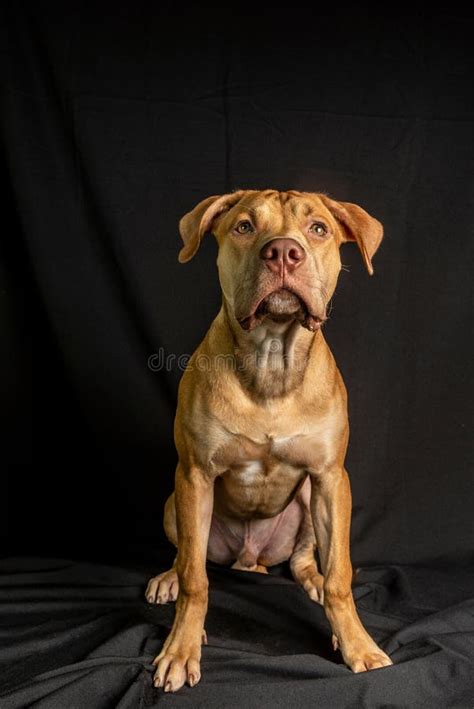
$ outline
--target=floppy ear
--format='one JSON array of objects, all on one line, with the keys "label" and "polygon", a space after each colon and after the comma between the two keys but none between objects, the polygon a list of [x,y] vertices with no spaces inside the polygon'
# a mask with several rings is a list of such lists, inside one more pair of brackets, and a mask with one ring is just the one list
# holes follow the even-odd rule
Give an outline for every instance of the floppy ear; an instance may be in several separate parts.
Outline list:
[{"label": "floppy ear", "polygon": [[190,212],[183,216],[179,223],[179,229],[184,245],[180,251],[178,258],[179,262],[184,263],[190,260],[196,253],[199,248],[202,239],[205,234],[211,231],[214,220],[221,214],[228,210],[238,202],[245,192],[241,190],[233,193],[227,194],[221,196],[217,195],[209,197],[202,201]]},{"label": "floppy ear", "polygon": [[359,247],[367,269],[370,275],[373,275],[372,258],[379,247],[383,237],[383,226],[378,220],[371,216],[363,209],[355,204],[347,202],[339,202],[331,199],[325,195],[319,194],[321,200],[339,223],[341,227],[344,241],[355,241]]}]

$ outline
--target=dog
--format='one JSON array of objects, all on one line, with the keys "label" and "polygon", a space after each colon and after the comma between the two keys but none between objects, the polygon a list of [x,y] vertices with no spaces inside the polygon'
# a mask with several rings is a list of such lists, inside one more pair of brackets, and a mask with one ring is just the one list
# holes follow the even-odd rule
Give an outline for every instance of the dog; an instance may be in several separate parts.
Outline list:
[{"label": "dog", "polygon": [[[177,600],[174,623],[162,649],[155,661],[154,685],[172,693],[185,685],[194,686],[200,679],[201,644],[207,642],[204,627],[208,601],[207,559],[236,569],[267,573],[267,567],[289,560],[292,575],[313,601],[322,604],[332,629],[333,646],[340,649],[345,664],[356,673],[392,665],[391,660],[370,637],[358,617],[351,590],[352,572],[349,547],[351,507],[350,483],[344,464],[349,432],[345,385],[321,330],[341,267],[339,245],[349,241],[356,242],[369,273],[373,274],[372,259],[383,238],[382,224],[356,204],[333,200],[323,193],[269,190],[241,190],[205,199],[179,221],[183,245],[178,258],[183,264],[194,257],[205,234],[214,233],[218,243],[217,263],[223,298],[221,308],[200,346],[191,358],[180,382],[174,432],[178,458],[174,492],[165,504],[164,525],[168,539],[178,548],[173,568],[149,580],[145,598],[152,604]],[[321,572],[314,557],[318,548]]]}]

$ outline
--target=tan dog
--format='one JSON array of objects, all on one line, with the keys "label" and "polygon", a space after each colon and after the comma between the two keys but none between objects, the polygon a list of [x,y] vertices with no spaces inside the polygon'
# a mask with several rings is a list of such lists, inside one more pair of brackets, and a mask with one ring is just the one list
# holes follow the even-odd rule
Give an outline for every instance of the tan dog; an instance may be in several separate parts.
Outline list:
[{"label": "tan dog", "polygon": [[[383,237],[382,225],[357,205],[333,201],[323,194],[246,190],[205,199],[179,222],[184,245],[178,259],[184,263],[194,256],[205,233],[213,232],[219,244],[218,268],[224,304],[181,379],[175,427],[175,442],[179,456],[174,493],[166,502],[164,524],[167,536],[179,551],[172,569],[151,579],[145,592],[149,602],[163,603],[177,599],[174,625],[156,661],[155,685],[170,691],[199,682],[201,649],[208,598],[205,558],[240,569],[265,572],[267,567],[289,559],[293,576],[313,600],[323,603],[333,634],[333,645],[340,648],[345,663],[355,672],[388,666],[392,661],[371,639],[358,617],[351,591],[352,570],[349,552],[351,491],[344,463],[349,433],[346,392],[343,381],[320,329],[341,268],[339,244],[355,240],[369,272],[373,273],[371,260]],[[314,556],[317,541],[323,576],[319,573]]]}]

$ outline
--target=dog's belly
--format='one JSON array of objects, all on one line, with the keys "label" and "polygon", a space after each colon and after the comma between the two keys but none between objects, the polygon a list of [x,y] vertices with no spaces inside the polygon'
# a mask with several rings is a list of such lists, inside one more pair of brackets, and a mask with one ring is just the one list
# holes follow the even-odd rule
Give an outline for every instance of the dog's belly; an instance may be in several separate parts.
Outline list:
[{"label": "dog's belly", "polygon": [[208,546],[207,558],[216,563],[228,565],[236,561],[243,567],[251,568],[256,565],[271,566],[287,560],[293,552],[300,527],[303,520],[304,510],[309,500],[310,489],[309,478],[302,485],[298,482],[296,495],[282,511],[269,518],[249,518],[239,519],[214,511],[211,524]]}]

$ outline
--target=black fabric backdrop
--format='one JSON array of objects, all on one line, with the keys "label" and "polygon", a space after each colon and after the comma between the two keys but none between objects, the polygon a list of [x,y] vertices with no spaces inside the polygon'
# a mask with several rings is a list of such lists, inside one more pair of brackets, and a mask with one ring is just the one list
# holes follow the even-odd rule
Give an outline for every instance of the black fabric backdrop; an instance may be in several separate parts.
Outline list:
[{"label": "black fabric backdrop", "polygon": [[[20,2],[3,6],[2,101],[5,178],[1,262],[3,459],[10,469],[2,484],[0,607],[1,707],[134,707],[176,703],[185,706],[472,706],[474,652],[472,482],[472,247],[474,142],[472,22],[460,10],[403,16],[387,5],[385,14],[282,7],[200,11],[150,3],[34,3],[34,9]],[[141,599],[148,575],[166,567],[172,555],[162,532],[162,505],[172,488],[175,462],[172,428],[180,366],[158,368],[159,358],[192,353],[219,307],[215,244],[209,238],[194,262],[179,266],[177,220],[201,198],[241,187],[319,190],[363,205],[384,223],[386,236],[369,279],[354,247],[343,247],[343,270],[325,332],[349,391],[351,438],[347,463],[353,490],[352,558],[360,570],[353,590],[365,624],[397,663],[394,667],[355,677],[330,649],[330,632],[322,610],[289,580],[286,565],[267,577],[210,567],[211,598],[201,685],[170,698],[151,688],[151,663],[172,621],[172,607],[151,608]]]}]

